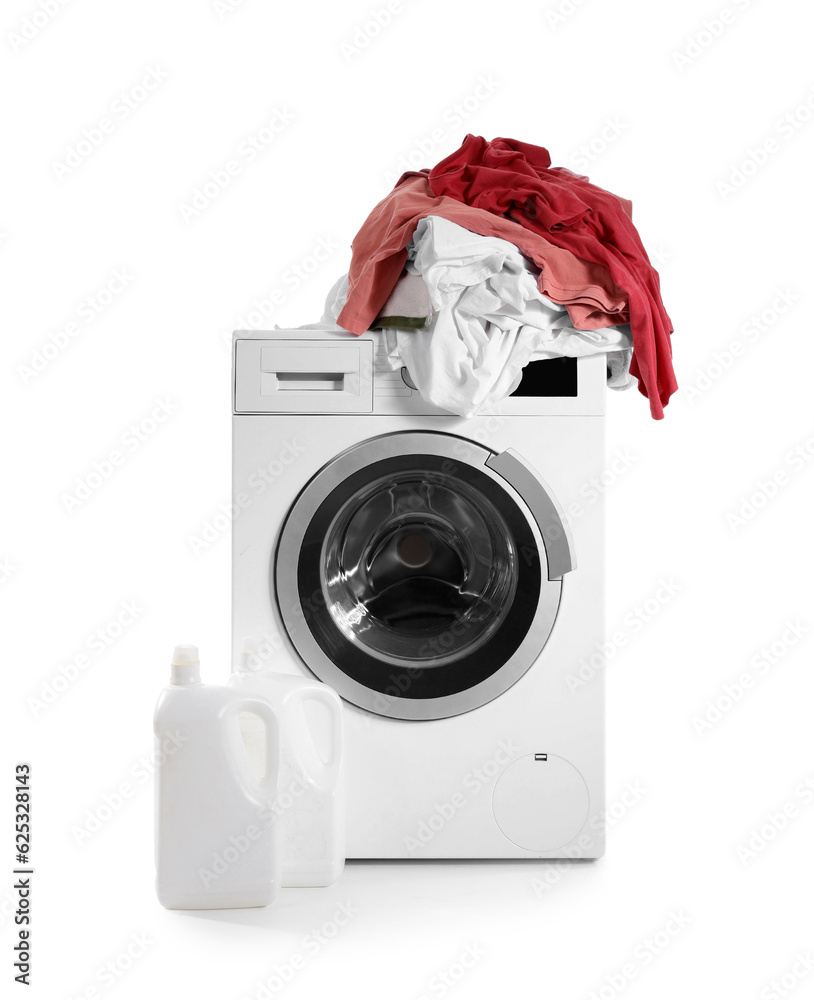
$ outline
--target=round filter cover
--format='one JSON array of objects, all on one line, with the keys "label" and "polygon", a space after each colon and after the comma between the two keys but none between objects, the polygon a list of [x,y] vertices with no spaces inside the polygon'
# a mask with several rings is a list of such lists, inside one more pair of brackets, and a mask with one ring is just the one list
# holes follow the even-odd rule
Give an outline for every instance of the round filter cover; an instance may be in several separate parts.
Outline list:
[{"label": "round filter cover", "polygon": [[493,813],[498,826],[507,838],[518,847],[538,853],[556,850],[571,842],[580,832],[588,816],[589,796],[586,784],[579,771],[565,759],[551,754],[530,754],[515,761],[504,770],[496,782],[493,793]]}]

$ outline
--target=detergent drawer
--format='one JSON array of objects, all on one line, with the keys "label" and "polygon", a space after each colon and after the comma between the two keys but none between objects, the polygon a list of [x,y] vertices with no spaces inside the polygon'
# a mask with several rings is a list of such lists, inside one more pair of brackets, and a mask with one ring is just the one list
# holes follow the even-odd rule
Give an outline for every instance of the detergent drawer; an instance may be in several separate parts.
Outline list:
[{"label": "detergent drawer", "polygon": [[371,413],[373,408],[373,343],[366,340],[323,341],[235,339],[235,413]]}]

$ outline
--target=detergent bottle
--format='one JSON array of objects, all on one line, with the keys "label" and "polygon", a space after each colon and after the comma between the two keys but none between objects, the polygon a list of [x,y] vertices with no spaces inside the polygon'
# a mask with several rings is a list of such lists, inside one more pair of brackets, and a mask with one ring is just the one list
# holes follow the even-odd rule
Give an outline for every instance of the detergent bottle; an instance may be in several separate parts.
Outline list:
[{"label": "detergent bottle", "polygon": [[[272,902],[281,884],[279,826],[274,820],[273,805],[276,798],[279,767],[279,731],[275,715],[266,701],[230,687],[201,684],[197,647],[182,644],[174,649],[170,683],[159,696],[154,718],[157,753],[155,818],[156,886],[159,901],[168,909],[196,909],[264,906]],[[239,715],[248,711],[258,720],[264,731],[264,758],[257,768],[252,765],[240,730]]]},{"label": "detergent bottle", "polygon": [[[316,680],[272,670],[260,657],[261,641],[255,637],[245,637],[241,643],[240,657],[229,682],[236,691],[265,699],[272,707],[280,726],[281,764],[277,798],[274,809],[276,818],[281,825],[282,883],[284,887],[328,886],[337,880],[343,869],[345,857],[345,824],[342,758],[343,748],[343,724],[341,699],[330,687]],[[255,720],[244,716],[242,731],[247,748],[254,760],[261,756],[263,735]]]}]

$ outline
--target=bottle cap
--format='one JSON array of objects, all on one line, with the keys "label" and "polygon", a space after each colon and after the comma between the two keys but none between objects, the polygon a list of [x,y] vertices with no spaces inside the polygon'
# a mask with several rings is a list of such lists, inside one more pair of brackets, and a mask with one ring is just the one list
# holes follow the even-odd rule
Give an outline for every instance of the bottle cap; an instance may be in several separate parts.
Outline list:
[{"label": "bottle cap", "polygon": [[175,646],[171,666],[171,681],[172,685],[200,684],[200,670],[198,649],[195,645],[187,644],[183,644]]}]

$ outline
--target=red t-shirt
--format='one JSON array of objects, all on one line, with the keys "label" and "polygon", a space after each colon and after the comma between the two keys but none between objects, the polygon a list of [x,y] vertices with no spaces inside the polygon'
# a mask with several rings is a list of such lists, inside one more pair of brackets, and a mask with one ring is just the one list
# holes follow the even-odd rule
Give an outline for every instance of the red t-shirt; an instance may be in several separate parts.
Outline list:
[{"label": "red t-shirt", "polygon": [[573,325],[580,329],[594,329],[628,323],[628,297],[614,283],[606,267],[578,259],[571,253],[510,219],[463,203],[459,199],[431,194],[426,171],[405,173],[393,189],[372,211],[353,240],[347,301],[337,320],[339,326],[358,335],[368,329],[392,292],[407,259],[406,249],[420,220],[431,215],[442,217],[480,235],[495,237],[509,241],[541,269],[538,281],[539,290],[554,301],[566,307]]},{"label": "red t-shirt", "polygon": [[514,220],[526,229],[571,252],[578,259],[606,267],[614,283],[627,294],[633,343],[631,373],[639,379],[639,389],[649,400],[653,418],[663,418],[663,407],[678,387],[673,370],[671,342],[672,325],[661,301],[659,278],[648,257],[630,217],[630,203],[564,168],[551,167],[550,154],[543,148],[511,139],[497,138],[491,141],[469,134],[460,148],[431,169],[428,179],[433,196],[454,198],[468,205]]}]

